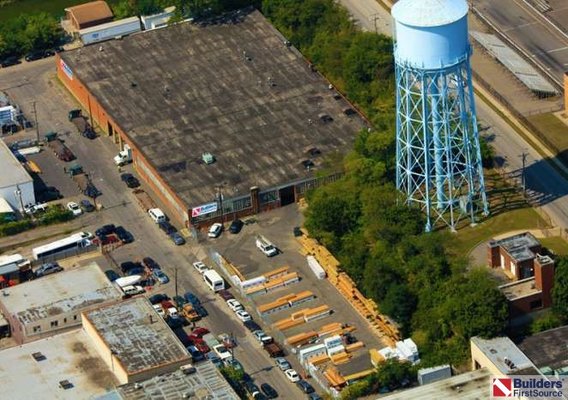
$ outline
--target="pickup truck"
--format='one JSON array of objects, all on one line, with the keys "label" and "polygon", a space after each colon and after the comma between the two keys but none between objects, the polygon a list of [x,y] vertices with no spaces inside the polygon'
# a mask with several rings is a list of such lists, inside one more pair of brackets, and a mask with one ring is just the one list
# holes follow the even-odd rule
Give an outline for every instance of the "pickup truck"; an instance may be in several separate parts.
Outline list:
[{"label": "pickup truck", "polygon": [[144,190],[140,189],[137,189],[133,191],[133,192],[139,204],[144,210],[145,211],[147,211],[153,208],[157,208],[155,203],[152,199]]},{"label": "pickup truck", "polygon": [[71,110],[68,115],[68,119],[75,125],[78,131],[81,135],[90,139],[96,138],[96,135],[86,118],[82,114],[80,108],[75,110]]},{"label": "pickup truck", "polygon": [[267,352],[271,358],[282,357],[285,355],[283,349],[274,341],[271,342],[271,343],[264,345],[264,348]]},{"label": "pickup truck", "polygon": [[208,346],[208,347],[212,349],[213,348],[216,346],[220,345],[220,343],[214,335],[210,333],[206,333],[208,334],[203,335],[202,339]]},{"label": "pickup truck", "polygon": [[52,150],[58,159],[66,162],[71,161],[75,159],[74,155],[64,143],[61,140],[57,139],[49,142],[48,141],[48,145]]},{"label": "pickup truck", "polygon": [[259,250],[268,257],[270,257],[274,256],[278,254],[278,249],[269,241],[264,237],[262,235],[258,235],[256,238],[256,245]]},{"label": "pickup truck", "polygon": [[118,166],[122,166],[132,162],[132,152],[130,147],[126,144],[125,143],[124,148],[124,149],[117,154],[114,158],[114,164]]}]

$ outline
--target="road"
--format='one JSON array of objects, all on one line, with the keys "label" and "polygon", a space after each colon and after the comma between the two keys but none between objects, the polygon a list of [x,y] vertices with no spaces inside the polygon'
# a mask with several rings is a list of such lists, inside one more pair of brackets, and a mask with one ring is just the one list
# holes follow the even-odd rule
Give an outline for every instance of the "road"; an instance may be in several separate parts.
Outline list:
[{"label": "road", "polygon": [[501,0],[497,2],[492,0],[475,0],[475,7],[482,15],[498,26],[501,31],[532,57],[534,62],[541,65],[552,74],[558,84],[562,84],[563,74],[568,65],[568,36],[549,22],[544,16],[528,6],[524,0]]},{"label": "road", "polygon": [[[477,96],[476,103],[478,118],[483,126],[490,127],[486,133],[495,137],[492,143],[495,149],[497,157],[501,157],[505,162],[503,166],[507,172],[520,178],[523,165],[522,153],[527,153],[525,160],[525,172],[527,192],[533,199],[537,201],[558,226],[568,228],[568,182],[547,162],[502,118],[491,109],[492,108]],[[384,16],[387,12],[374,0],[339,0],[359,21],[359,24],[367,29],[374,30],[373,22],[368,18],[377,14]],[[502,8],[502,2],[494,2],[495,7]],[[377,23],[386,19],[382,17]]]},{"label": "road", "polygon": [[[6,91],[23,110],[29,119],[33,120],[31,112],[33,100],[36,105],[41,136],[49,131],[57,131],[65,137],[65,142],[77,157],[77,161],[94,177],[94,184],[104,193],[98,200],[104,207],[101,211],[78,217],[91,224],[83,229],[92,232],[101,225],[111,223],[122,225],[132,232],[136,239],[134,243],[121,247],[111,253],[117,263],[140,259],[145,256],[153,257],[173,280],[177,268],[179,294],[190,291],[198,295],[210,315],[198,325],[208,327],[214,334],[233,333],[239,345],[235,350],[235,355],[258,385],[268,381],[280,394],[281,399],[294,399],[303,397],[300,390],[286,379],[266,353],[260,347],[219,297],[212,294],[191,265],[197,259],[196,254],[203,256],[203,247],[192,241],[184,246],[176,247],[167,239],[136,202],[134,197],[121,180],[112,159],[118,150],[109,137],[100,137],[91,141],[78,135],[75,128],[67,119],[67,111],[76,107],[70,96],[54,77],[55,68],[51,58],[0,70],[0,91]],[[49,171],[52,177],[61,171],[62,167],[53,155],[51,164],[45,162],[40,167],[45,170],[51,168],[57,171]],[[174,283],[156,287],[153,293],[164,292],[171,296],[175,294]],[[35,129],[5,138],[8,140],[35,137]],[[67,185],[69,178],[60,173],[58,180],[66,182],[49,181],[55,186]],[[63,201],[78,200],[84,198],[77,193]],[[123,170],[132,173],[132,165]],[[44,152],[47,160],[51,154]],[[47,171],[40,176],[49,175]]]}]

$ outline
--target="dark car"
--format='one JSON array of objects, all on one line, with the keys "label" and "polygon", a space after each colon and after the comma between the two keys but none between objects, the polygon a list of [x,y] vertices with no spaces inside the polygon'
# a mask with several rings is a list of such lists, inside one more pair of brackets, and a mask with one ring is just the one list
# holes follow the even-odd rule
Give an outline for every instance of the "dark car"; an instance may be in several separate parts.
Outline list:
[{"label": "dark car", "polygon": [[297,386],[305,393],[308,394],[310,394],[316,391],[315,390],[308,382],[304,380],[301,380],[296,382]]},{"label": "dark car", "polygon": [[107,278],[112,282],[113,282],[117,279],[120,278],[120,275],[116,272],[112,270],[107,270],[104,272]]},{"label": "dark car", "polygon": [[125,262],[121,263],[120,267],[122,272],[125,273],[126,273],[131,270],[137,268],[143,268],[143,266],[139,263],[132,262],[128,261],[129,262]]},{"label": "dark car", "polygon": [[46,202],[55,200],[63,198],[63,197],[59,191],[59,190],[54,187],[46,187],[38,191],[37,196],[37,200],[40,202]]},{"label": "dark car", "polygon": [[199,299],[192,293],[190,292],[186,292],[184,295],[184,297],[187,301],[193,305],[193,306],[198,305],[201,303]]},{"label": "dark car", "polygon": [[171,316],[167,317],[166,322],[168,325],[172,330],[180,328],[184,326],[186,322],[186,319],[182,317],[178,316]]},{"label": "dark car", "polygon": [[138,179],[131,174],[129,173],[124,173],[122,174],[121,175],[121,180],[126,183],[126,185],[130,188],[135,188],[140,186]]},{"label": "dark car", "polygon": [[95,132],[95,131],[90,128],[86,128],[81,134],[82,136],[87,138],[91,140],[95,139],[97,136]]},{"label": "dark car", "polygon": [[205,358],[204,354],[197,349],[194,345],[191,345],[187,347],[187,349],[192,358],[193,361],[196,362],[204,360]]},{"label": "dark car", "polygon": [[230,292],[227,290],[222,290],[217,293],[222,297],[222,299],[226,301],[232,299],[234,299],[234,297],[231,292]]},{"label": "dark car", "polygon": [[156,294],[149,297],[149,299],[150,303],[154,305],[155,304],[159,304],[163,301],[165,301],[169,300],[169,297],[165,294]]},{"label": "dark car", "polygon": [[121,241],[123,243],[130,243],[134,241],[134,238],[132,234],[123,227],[122,226],[118,226],[117,228],[116,226],[115,232],[117,236]]},{"label": "dark car", "polygon": [[293,230],[294,236],[295,237],[299,237],[303,235],[303,232],[302,232],[300,227],[296,226],[296,228],[295,226]]},{"label": "dark car", "polygon": [[229,232],[233,234],[238,234],[241,230],[244,225],[243,221],[239,220],[241,219],[237,219],[232,221],[229,227]]},{"label": "dark car", "polygon": [[8,57],[3,60],[0,61],[0,65],[3,69],[4,68],[15,65],[20,64],[21,62],[18,57],[12,56],[14,57]]},{"label": "dark car", "polygon": [[33,51],[25,55],[25,60],[28,61],[28,62],[37,60],[42,59],[45,57],[45,52],[40,50],[36,51]]},{"label": "dark car", "polygon": [[308,400],[324,400],[315,392],[312,393],[308,395]]},{"label": "dark car", "polygon": [[101,227],[95,231],[95,235],[98,237],[103,237],[105,236],[116,232],[116,226],[113,224],[109,224]]},{"label": "dark car", "polygon": [[161,269],[158,263],[150,257],[146,257],[142,259],[142,263],[143,265],[151,270],[157,269]]},{"label": "dark car", "polygon": [[169,234],[170,238],[174,243],[177,246],[185,244],[186,242],[182,235],[178,232],[176,231]]},{"label": "dark car", "polygon": [[278,394],[276,390],[271,386],[267,383],[264,383],[260,386],[262,391],[266,396],[267,398],[272,399],[277,398],[278,396]]},{"label": "dark car", "polygon": [[246,321],[243,323],[246,328],[251,332],[252,332],[263,329],[257,324],[257,323],[252,320],[248,320],[250,321]]},{"label": "dark car", "polygon": [[95,208],[93,204],[88,200],[85,199],[80,201],[80,206],[83,211],[87,212],[91,212],[95,211]]},{"label": "dark car", "polygon": [[194,310],[196,311],[201,318],[208,316],[208,313],[204,307],[200,304],[196,304],[194,305],[193,306]]},{"label": "dark car", "polygon": [[46,51],[45,49],[43,56],[46,57],[50,57],[55,55],[58,51],[55,49],[47,49]]},{"label": "dark car", "polygon": [[130,269],[125,273],[129,276],[138,275],[144,275],[145,271],[145,269],[144,268],[140,266],[140,267]]},{"label": "dark car", "polygon": [[170,235],[177,231],[176,228],[167,221],[162,221],[158,223],[159,228],[163,231],[168,235]]}]

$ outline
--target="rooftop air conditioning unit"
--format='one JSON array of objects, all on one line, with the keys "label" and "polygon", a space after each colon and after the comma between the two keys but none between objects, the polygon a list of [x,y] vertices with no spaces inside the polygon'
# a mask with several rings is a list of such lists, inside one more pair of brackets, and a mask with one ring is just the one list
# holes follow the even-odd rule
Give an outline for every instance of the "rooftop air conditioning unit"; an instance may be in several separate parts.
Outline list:
[{"label": "rooftop air conditioning unit", "polygon": [[213,163],[215,162],[215,158],[212,154],[208,152],[204,152],[202,155],[202,159],[204,163],[208,165]]}]

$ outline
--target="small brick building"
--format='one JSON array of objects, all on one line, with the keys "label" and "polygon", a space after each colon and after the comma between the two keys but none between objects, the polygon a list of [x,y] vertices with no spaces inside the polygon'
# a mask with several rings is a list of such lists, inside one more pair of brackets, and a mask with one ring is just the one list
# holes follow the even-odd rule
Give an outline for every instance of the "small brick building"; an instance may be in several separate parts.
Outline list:
[{"label": "small brick building", "polygon": [[69,20],[73,30],[79,31],[79,30],[112,21],[114,16],[109,6],[105,1],[100,0],[69,7],[65,9],[66,15],[65,19]]},{"label": "small brick building", "polygon": [[509,314],[512,319],[537,310],[550,307],[552,303],[551,292],[554,281],[554,262],[548,255],[542,255],[542,246],[531,233],[526,232],[498,240],[491,240],[488,245],[488,265],[493,268],[501,268],[512,281],[499,287],[509,302]]}]

